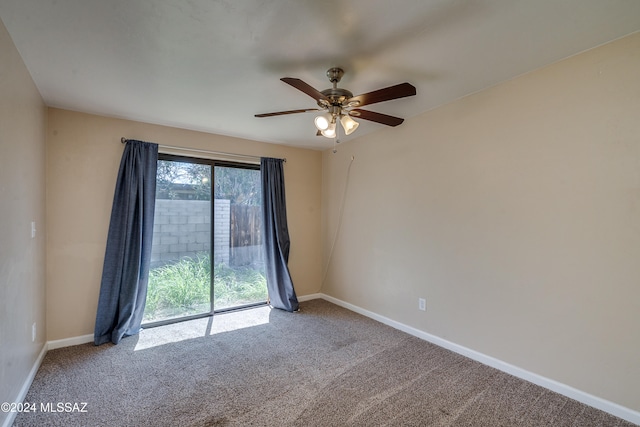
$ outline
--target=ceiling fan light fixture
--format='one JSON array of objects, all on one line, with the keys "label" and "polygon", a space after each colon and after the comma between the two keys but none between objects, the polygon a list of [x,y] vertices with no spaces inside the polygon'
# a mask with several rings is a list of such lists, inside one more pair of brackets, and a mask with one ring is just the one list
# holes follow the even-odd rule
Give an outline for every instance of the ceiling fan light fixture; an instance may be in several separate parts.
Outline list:
[{"label": "ceiling fan light fixture", "polygon": [[336,122],[331,122],[333,123],[329,123],[329,125],[326,129],[321,131],[322,135],[325,137],[330,138],[334,138],[336,135]]},{"label": "ceiling fan light fixture", "polygon": [[355,131],[358,127],[359,123],[354,120],[349,116],[348,115],[344,115],[340,120],[340,121],[345,132],[345,135],[349,135]]},{"label": "ceiling fan light fixture", "polygon": [[331,124],[332,118],[331,114],[327,113],[315,117],[314,122],[316,127],[319,131],[323,131],[328,129],[329,128]]}]

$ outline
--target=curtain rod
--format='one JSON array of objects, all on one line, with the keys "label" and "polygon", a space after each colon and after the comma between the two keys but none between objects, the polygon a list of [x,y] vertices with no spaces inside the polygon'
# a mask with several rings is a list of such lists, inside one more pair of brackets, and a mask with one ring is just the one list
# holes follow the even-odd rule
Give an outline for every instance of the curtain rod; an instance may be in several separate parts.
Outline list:
[{"label": "curtain rod", "polygon": [[[255,160],[260,160],[262,157],[256,156],[248,155],[216,151],[196,149],[168,145],[158,144],[159,148],[164,148],[180,150],[191,152],[195,152],[202,153],[219,155],[250,159]],[[129,140],[123,137],[121,139],[121,143],[124,144]],[[282,157],[281,160],[286,163],[287,159]]]}]

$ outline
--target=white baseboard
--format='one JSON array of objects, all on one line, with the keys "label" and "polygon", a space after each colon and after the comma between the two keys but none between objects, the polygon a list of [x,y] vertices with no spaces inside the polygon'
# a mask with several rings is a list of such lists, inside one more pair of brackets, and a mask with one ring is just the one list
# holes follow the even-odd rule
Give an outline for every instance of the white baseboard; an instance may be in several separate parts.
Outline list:
[{"label": "white baseboard", "polygon": [[[45,356],[48,349],[47,343],[45,343],[42,348],[39,354],[21,388],[17,397],[12,402],[23,402],[26,396],[38,370]],[[3,427],[10,427],[14,422],[18,412],[9,412],[7,418],[4,420]]]},{"label": "white baseboard", "polygon": [[385,317],[325,294],[319,293],[314,295],[340,306],[427,341],[509,374],[543,387],[590,406],[636,424],[640,425],[640,412],[590,394],[567,385],[531,372],[508,363],[425,332]]},{"label": "white baseboard", "polygon": [[315,299],[323,299],[325,295],[320,293],[314,293],[316,294],[311,294],[297,297],[298,301],[301,302],[307,301]]},{"label": "white baseboard", "polygon": [[94,341],[94,334],[86,335],[57,340],[48,341],[47,345],[47,349],[50,350],[66,347],[83,344]]}]

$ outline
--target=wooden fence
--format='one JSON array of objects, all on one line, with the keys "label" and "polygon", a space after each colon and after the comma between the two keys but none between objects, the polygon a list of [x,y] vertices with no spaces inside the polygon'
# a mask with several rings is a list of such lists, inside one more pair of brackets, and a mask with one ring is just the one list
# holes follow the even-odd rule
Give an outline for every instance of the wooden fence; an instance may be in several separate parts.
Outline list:
[{"label": "wooden fence", "polygon": [[261,244],[261,231],[262,223],[260,206],[254,206],[238,205],[232,204],[230,211],[230,247],[256,246]]}]

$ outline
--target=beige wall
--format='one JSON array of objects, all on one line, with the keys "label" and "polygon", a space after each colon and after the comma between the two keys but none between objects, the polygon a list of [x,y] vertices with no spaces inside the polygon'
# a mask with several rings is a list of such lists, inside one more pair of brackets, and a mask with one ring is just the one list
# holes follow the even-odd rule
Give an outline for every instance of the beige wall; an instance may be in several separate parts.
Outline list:
[{"label": "beige wall", "polygon": [[[45,276],[44,272],[45,256],[45,150],[46,110],[42,100],[4,26],[0,20],[0,402],[14,402],[18,395],[45,343]],[[31,239],[31,220],[36,222],[36,237]],[[35,321],[37,330],[36,340],[32,343],[32,325]],[[0,425],[8,414],[0,412]]]},{"label": "beige wall", "polygon": [[123,120],[115,119],[51,108],[49,112],[47,168],[47,293],[48,340],[54,340],[79,336],[93,333],[105,247],[116,177],[123,148],[119,138],[137,139],[161,144],[260,156],[286,157],[285,180],[291,241],[290,271],[299,296],[318,292],[320,288],[321,251],[320,246],[321,152],[288,147]]},{"label": "beige wall", "polygon": [[[374,312],[639,412],[640,403],[640,32],[410,119],[401,126],[343,144],[337,154],[323,153],[323,223],[324,257],[326,264],[336,226],[341,225],[322,292]],[[343,217],[338,216],[344,183],[348,182]],[[418,297],[427,298],[427,312],[418,311]],[[355,157],[348,179],[346,175],[351,156]]]}]

